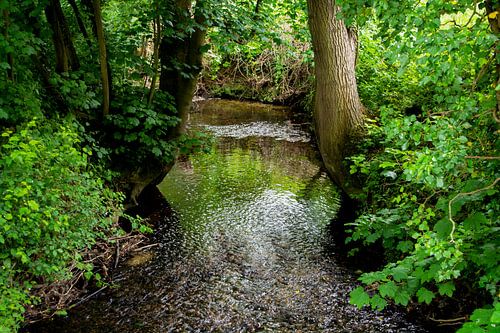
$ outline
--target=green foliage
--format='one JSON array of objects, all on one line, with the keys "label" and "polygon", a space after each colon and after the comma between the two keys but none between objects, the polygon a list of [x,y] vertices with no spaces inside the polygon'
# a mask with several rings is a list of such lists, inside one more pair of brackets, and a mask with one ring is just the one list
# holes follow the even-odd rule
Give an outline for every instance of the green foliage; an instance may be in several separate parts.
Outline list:
[{"label": "green foliage", "polygon": [[112,150],[114,158],[125,159],[129,161],[132,165],[139,165],[145,161],[158,160],[167,163],[172,162],[177,151],[177,147],[176,143],[169,139],[169,131],[179,123],[180,119],[175,116],[176,111],[169,96],[157,96],[153,105],[149,107],[140,99],[142,95],[136,94],[130,94],[122,99],[114,102],[113,107],[120,111],[108,116],[106,122],[109,127],[108,133],[113,137],[109,141],[113,143]]},{"label": "green foliage", "polygon": [[[351,226],[348,242],[357,241],[366,244],[381,243],[386,250],[388,264],[379,271],[363,274],[359,280],[375,292],[368,294],[362,286],[351,292],[351,302],[359,306],[369,305],[375,308],[382,304],[379,298],[405,306],[410,302],[429,303],[454,295],[459,283],[486,290],[494,301],[498,300],[499,266],[499,226],[498,161],[495,157],[498,151],[497,122],[492,111],[496,106],[495,83],[498,75],[489,61],[493,56],[496,36],[491,33],[482,8],[476,8],[473,1],[448,2],[435,0],[419,4],[409,1],[370,1],[344,2],[344,17],[358,16],[358,23],[369,29],[376,23],[374,39],[368,42],[362,35],[361,60],[364,53],[384,55],[385,63],[369,60],[369,68],[382,69],[360,74],[360,94],[370,107],[378,111],[376,119],[367,123],[368,139],[356,154],[348,158],[348,167],[353,177],[365,185],[359,197],[366,205],[361,215]],[[494,331],[493,310],[477,310],[462,330],[466,332]],[[405,115],[405,109],[416,102],[422,109],[422,114]],[[376,16],[375,21],[367,22],[363,18]]]},{"label": "green foliage", "polygon": [[49,80],[49,83],[53,85],[60,93],[67,105],[72,110],[77,110],[81,112],[90,113],[100,107],[101,103],[99,97],[96,96],[95,89],[98,83],[97,79],[93,74],[80,71],[79,72],[63,73],[60,74],[54,73]]},{"label": "green foliage", "polygon": [[421,105],[425,97],[425,93],[420,90],[418,86],[418,78],[416,66],[408,65],[404,73],[399,73],[397,64],[393,63],[386,49],[377,35],[378,28],[373,20],[361,28],[359,34],[359,58],[356,69],[358,89],[362,103],[370,112],[376,112],[381,106],[391,106],[400,110],[416,105]]},{"label": "green foliage", "polygon": [[32,302],[28,293],[32,284],[43,281],[47,282],[67,278],[70,273],[67,268],[71,262],[77,265],[83,264],[81,252],[91,247],[98,238],[105,238],[113,228],[112,216],[117,208],[119,197],[105,188],[101,180],[94,174],[87,161],[89,152],[78,147],[79,141],[73,121],[65,121],[63,125],[40,126],[41,120],[33,120],[17,132],[7,131],[2,134],[2,146],[0,152],[0,193],[2,200],[0,207],[0,264],[2,268],[0,275],[1,308],[0,327],[3,331],[15,329],[22,320],[23,306]]},{"label": "green foliage", "polygon": [[476,309],[473,313],[470,318],[470,322],[465,323],[462,328],[457,331],[457,333],[477,333],[496,332],[500,332],[500,303],[496,302],[492,308]]},{"label": "green foliage", "polygon": [[225,1],[221,6],[227,9],[221,17],[217,11],[213,28],[208,31],[210,43],[210,48],[205,56],[205,66],[201,84],[209,95],[251,99],[267,102],[285,102],[289,99],[301,95],[306,95],[312,88],[312,53],[306,15],[305,2],[285,1],[263,2],[258,13],[254,12],[254,2],[248,2],[243,4],[230,1]]}]

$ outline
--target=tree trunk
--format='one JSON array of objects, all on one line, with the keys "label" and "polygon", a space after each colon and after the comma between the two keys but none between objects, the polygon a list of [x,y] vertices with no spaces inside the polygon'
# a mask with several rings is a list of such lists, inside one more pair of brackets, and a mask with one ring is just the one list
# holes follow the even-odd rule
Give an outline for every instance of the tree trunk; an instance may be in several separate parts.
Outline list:
[{"label": "tree trunk", "polygon": [[[153,25],[154,31],[154,39],[153,37],[154,42],[153,63],[153,76],[151,81],[151,85],[148,98],[148,106],[151,106],[154,96],[156,89],[156,85],[158,76],[159,60],[159,51],[162,38],[161,37],[162,30],[161,29],[161,19],[159,15],[154,19]],[[158,6],[157,8],[156,7],[158,13]]]},{"label": "tree trunk", "polygon": [[101,73],[101,77],[103,93],[103,115],[105,116],[109,114],[110,102],[110,83],[108,70],[107,53],[102,20],[100,0],[93,0],[93,5],[96,33],[99,49],[99,58]]},{"label": "tree trunk", "polygon": [[[181,120],[180,124],[172,131],[171,136],[173,138],[177,137],[185,131],[186,124],[189,112],[191,108],[193,96],[196,88],[198,77],[202,67],[202,55],[201,48],[205,42],[206,29],[203,27],[205,19],[203,12],[204,1],[197,1],[195,15],[196,25],[193,32],[183,39],[176,38],[174,39],[163,38],[160,47],[160,58],[162,66],[160,77],[160,90],[164,91],[172,95],[175,101],[178,116]],[[176,4],[178,12],[177,18],[182,21],[175,22],[175,25],[184,26],[188,19],[190,21],[191,0],[177,0]]]},{"label": "tree trunk", "polygon": [[71,34],[68,26],[59,0],[50,0],[45,8],[45,12],[47,20],[52,29],[54,46],[56,55],[56,71],[60,73],[69,71],[70,70],[79,70],[80,65],[76,51],[71,39]]},{"label": "tree trunk", "polygon": [[86,28],[84,23],[79,9],[75,0],[68,0],[69,3],[72,8],[80,30],[87,44],[90,49],[92,48],[92,42],[91,42]]},{"label": "tree trunk", "polygon": [[[184,132],[193,97],[197,83],[198,75],[202,67],[202,55],[201,48],[204,44],[206,31],[203,27],[205,20],[203,13],[204,0],[197,0],[194,16],[196,23],[192,32],[186,32],[192,24],[192,0],[173,0],[175,11],[173,26],[179,27],[186,36],[182,39],[177,36],[174,38],[162,37],[158,54],[161,64],[159,85],[161,90],[173,96],[177,112],[177,116],[181,118],[181,123],[171,131],[169,139],[175,139]],[[138,199],[144,189],[156,185],[162,180],[173,164],[165,165],[156,162],[152,163],[145,163],[132,173],[127,179],[131,187],[128,196],[127,208],[139,204]]]},{"label": "tree trunk", "polygon": [[344,155],[344,150],[349,137],[363,121],[362,106],[358,94],[355,74],[356,52],[356,41],[355,34],[350,33],[344,23],[336,17],[339,9],[334,0],[308,0],[309,20],[309,26],[311,33],[314,53],[316,80],[316,93],[314,103],[314,112],[315,130],[320,152],[326,167],[329,173],[339,186],[345,187],[345,174],[342,167],[342,162]]}]

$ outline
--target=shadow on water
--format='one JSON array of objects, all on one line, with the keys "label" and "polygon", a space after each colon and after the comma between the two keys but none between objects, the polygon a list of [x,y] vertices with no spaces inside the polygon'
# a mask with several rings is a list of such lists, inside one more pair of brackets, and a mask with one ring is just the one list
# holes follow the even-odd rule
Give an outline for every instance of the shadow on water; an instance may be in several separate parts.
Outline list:
[{"label": "shadow on water", "polygon": [[156,216],[162,223],[152,241],[160,245],[126,262],[115,275],[116,288],[112,288],[74,311],[67,317],[33,328],[32,332],[426,332],[422,328],[408,321],[402,313],[390,310],[379,313],[368,309],[359,310],[349,304],[348,294],[355,286],[355,279],[349,270],[340,265],[332,248],[332,234],[329,223],[338,214],[340,194],[323,171],[316,152],[302,126],[291,122],[287,109],[253,104],[219,101],[209,101],[190,117],[192,126],[212,133],[218,138],[211,153],[194,156],[187,160],[179,161],[159,187],[171,206]]}]

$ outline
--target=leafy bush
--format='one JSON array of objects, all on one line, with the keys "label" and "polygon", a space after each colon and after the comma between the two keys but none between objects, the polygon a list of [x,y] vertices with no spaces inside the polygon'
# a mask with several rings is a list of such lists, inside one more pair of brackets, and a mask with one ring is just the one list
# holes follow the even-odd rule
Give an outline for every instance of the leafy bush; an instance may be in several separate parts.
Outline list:
[{"label": "leafy bush", "polygon": [[[382,108],[380,128],[372,125],[371,132],[384,139],[378,144],[386,148],[374,154],[364,153],[350,157],[350,172],[362,178],[366,187],[360,198],[369,200],[363,214],[352,224],[351,235],[346,241],[362,240],[366,245],[380,240],[388,252],[389,264],[380,271],[363,274],[360,279],[366,285],[377,285],[377,292],[371,296],[360,286],[351,293],[351,303],[361,306],[368,303],[374,308],[383,308],[391,298],[396,304],[407,305],[414,297],[417,301],[429,304],[433,299],[453,295],[458,280],[467,280],[473,287],[486,289],[493,298],[497,297],[500,268],[498,214],[500,207],[496,185],[498,180],[494,170],[498,163],[494,160],[481,160],[476,162],[468,157],[485,148],[484,139],[486,135],[468,122],[448,117],[437,116],[420,122],[414,116],[398,117],[394,110]],[[478,136],[483,137],[483,144],[479,144]]]},{"label": "leafy bush", "polygon": [[171,130],[181,121],[176,115],[176,110],[169,96],[162,95],[158,92],[153,105],[149,107],[141,100],[141,96],[136,94],[131,94],[114,103],[113,106],[117,111],[106,118],[107,124],[110,128],[109,132],[112,136],[112,140],[107,140],[113,143],[112,147],[114,156],[121,159],[126,158],[133,165],[139,165],[145,161],[156,159],[165,163],[172,162],[177,151],[177,145],[169,136]]},{"label": "leafy bush", "polygon": [[[495,307],[498,301],[499,265],[499,245],[498,150],[497,84],[498,76],[491,61],[498,56],[497,44],[498,34],[492,32],[484,2],[464,1],[455,2],[435,1],[417,4],[412,1],[389,2],[384,0],[368,1],[363,0],[355,2],[342,1],[344,15],[365,25],[367,18],[377,23],[376,36],[380,44],[368,41],[368,51],[383,54],[388,63],[394,65],[389,74],[379,70],[370,72],[369,79],[361,72],[360,95],[376,98],[370,102],[380,112],[380,118],[369,124],[370,135],[367,143],[349,159],[348,167],[353,175],[365,185],[360,197],[366,204],[360,216],[352,225],[349,241],[357,240],[367,244],[378,242],[385,246],[388,264],[379,271],[363,274],[360,279],[366,287],[358,287],[351,294],[351,302],[359,306],[368,305],[374,308],[384,308],[388,302],[404,305],[414,301],[427,304],[456,296],[457,292],[465,286],[488,297],[473,295],[479,305],[490,302]],[[464,325],[465,332],[484,332],[492,329],[499,314],[490,308],[474,311],[471,323]],[[403,114],[410,100],[416,100],[421,109],[416,115]],[[393,98],[393,82],[398,82],[404,87],[395,89],[415,95]],[[369,69],[377,68],[377,57],[373,57]]]},{"label": "leafy bush", "polygon": [[80,149],[76,123],[67,119],[63,125],[41,126],[42,121],[34,119],[17,132],[7,131],[2,134],[2,145],[0,151],[0,194],[2,198],[0,205],[0,304],[0,331],[6,332],[16,329],[22,320],[23,306],[36,301],[29,296],[30,288],[37,283],[47,283],[68,278],[70,273],[67,268],[71,263],[84,268],[82,260],[82,252],[91,247],[98,238],[103,238],[115,229],[112,219],[120,197],[103,187],[103,183],[93,172],[87,162],[89,151]]}]

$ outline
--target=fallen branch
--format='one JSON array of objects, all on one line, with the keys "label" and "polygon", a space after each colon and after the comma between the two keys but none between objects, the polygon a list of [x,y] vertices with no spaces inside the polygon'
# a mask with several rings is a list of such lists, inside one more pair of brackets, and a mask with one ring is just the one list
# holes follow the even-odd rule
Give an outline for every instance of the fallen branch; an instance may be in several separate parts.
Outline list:
[{"label": "fallen branch", "polygon": [[120,245],[119,241],[117,241],[116,246],[116,250],[115,259],[114,268],[117,268],[119,262],[120,252]]},{"label": "fallen branch", "polygon": [[465,317],[461,317],[449,319],[437,319],[430,317],[428,318],[432,321],[440,323],[456,323],[458,322],[467,320],[468,318],[464,316]]}]

